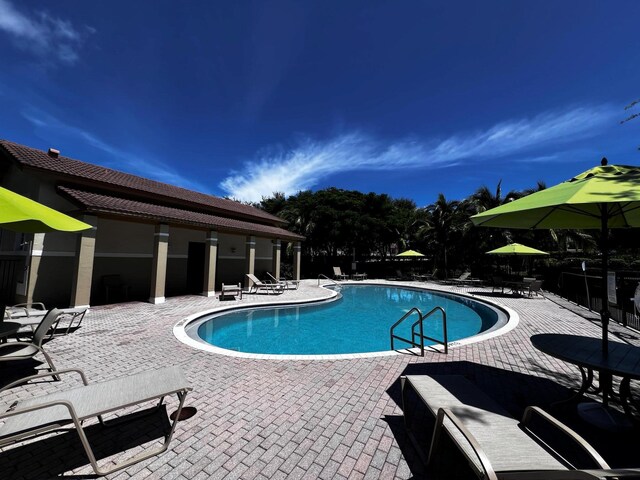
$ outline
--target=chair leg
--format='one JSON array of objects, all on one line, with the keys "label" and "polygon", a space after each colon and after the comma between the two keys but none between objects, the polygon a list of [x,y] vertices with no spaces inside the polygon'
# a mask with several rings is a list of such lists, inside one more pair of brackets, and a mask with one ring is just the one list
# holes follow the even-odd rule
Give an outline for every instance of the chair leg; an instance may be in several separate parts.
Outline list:
[{"label": "chair leg", "polygon": [[174,433],[177,422],[184,404],[187,392],[178,392],[177,396],[180,400],[175,419],[172,423],[169,433],[165,436],[165,440],[160,447],[149,451],[144,451],[121,463],[113,465],[111,468],[103,469],[99,467],[92,449],[84,432],[79,422],[75,424],[78,434],[94,471],[97,475],[104,476],[142,461],[165,452],[168,448]]},{"label": "chair leg", "polygon": [[[40,347],[40,350],[43,355],[47,361],[49,368],[50,372],[55,372],[56,368],[51,358],[46,352],[45,350]],[[54,375],[53,377],[56,381],[60,381],[60,377],[58,375]]]}]

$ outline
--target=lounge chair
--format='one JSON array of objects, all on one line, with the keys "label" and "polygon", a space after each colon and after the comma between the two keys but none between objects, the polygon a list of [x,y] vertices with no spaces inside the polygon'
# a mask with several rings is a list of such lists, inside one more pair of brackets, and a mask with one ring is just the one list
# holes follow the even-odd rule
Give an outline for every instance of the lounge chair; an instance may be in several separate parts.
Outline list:
[{"label": "lounge chair", "polygon": [[350,277],[346,274],[343,274],[340,267],[333,267],[334,275],[334,279],[337,280],[348,280],[349,278]]},{"label": "lounge chair", "polygon": [[45,305],[41,302],[31,302],[27,303],[22,303],[11,306],[5,307],[5,318],[11,319],[27,317],[40,317],[44,316],[47,312]]},{"label": "lounge chair", "polygon": [[[59,309],[58,319],[54,323],[50,329],[49,340],[58,332],[58,328],[63,321],[68,321],[65,330],[63,325],[62,328],[65,335],[69,333],[73,327],[79,328],[89,308],[65,308],[63,309]],[[18,323],[23,326],[18,333],[18,337],[22,337],[24,333],[32,334],[40,323],[43,317],[41,316],[28,315],[28,316],[11,317],[12,322]]]},{"label": "lounge chair", "polygon": [[42,319],[33,333],[33,339],[29,342],[11,342],[0,344],[0,362],[25,360],[35,357],[38,353],[42,353],[46,360],[49,366],[49,370],[53,372],[55,367],[50,357],[42,347],[42,343],[46,334],[49,330],[59,319],[61,311],[58,309],[50,309]]},{"label": "lounge chair", "polygon": [[[408,409],[407,392],[410,387],[435,418],[435,425],[426,463],[428,468],[433,468],[439,457],[439,451],[443,433],[451,439],[479,478],[490,480],[505,479],[592,479],[601,478],[595,472],[602,474],[609,467],[602,457],[579,435],[538,407],[527,407],[522,422],[515,420],[499,405],[462,376],[452,375],[433,376],[416,375],[401,377],[401,391],[405,425],[412,441],[416,443],[411,429],[412,417]],[[586,468],[596,469],[589,472],[570,465],[566,458],[554,450],[530,429],[531,420],[535,415],[557,430],[554,439],[559,434],[575,443],[590,460]],[[423,456],[421,445],[416,445],[419,453]]]},{"label": "lounge chair", "polygon": [[277,278],[273,276],[270,272],[267,272],[267,274],[272,281],[276,284],[282,285],[284,289],[286,289],[297,290],[300,282],[297,280],[289,280],[281,278]]},{"label": "lounge chair", "polygon": [[[106,475],[166,451],[169,445],[182,409],[186,395],[192,389],[178,367],[168,367],[162,369],[141,373],[97,383],[89,384],[82,370],[72,369],[30,376],[12,383],[1,389],[0,393],[28,381],[48,376],[64,375],[74,372],[79,374],[83,382],[83,386],[60,391],[46,395],[34,397],[27,397],[13,405],[9,411],[0,414],[0,423],[5,422],[0,427],[0,448],[28,438],[60,429],[65,426],[75,428],[95,473],[99,475]],[[82,422],[96,416],[103,425],[102,415],[139,404],[159,399],[157,407],[161,407],[164,397],[175,393],[179,400],[179,405],[169,431],[162,446],[158,448],[142,452],[132,458],[108,468],[100,468],[84,431]]]},{"label": "lounge chair", "polygon": [[283,293],[284,289],[282,285],[265,282],[260,280],[253,274],[245,274],[251,280],[252,284],[249,289],[248,293],[257,293],[262,290],[266,290],[268,294],[278,294]]},{"label": "lounge chair", "polygon": [[413,280],[420,281],[429,281],[434,279],[437,273],[437,269],[434,269],[432,273],[428,274],[416,274],[412,275]]},{"label": "lounge chair", "polygon": [[444,283],[456,285],[463,285],[478,284],[482,283],[482,280],[474,278],[470,278],[471,273],[470,271],[466,271],[456,278],[452,278],[444,280]]}]

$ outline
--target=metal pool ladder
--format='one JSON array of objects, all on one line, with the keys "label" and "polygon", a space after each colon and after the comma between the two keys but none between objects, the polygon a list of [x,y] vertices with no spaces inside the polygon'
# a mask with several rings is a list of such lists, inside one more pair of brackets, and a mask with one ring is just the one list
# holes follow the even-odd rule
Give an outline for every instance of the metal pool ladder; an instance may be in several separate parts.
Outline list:
[{"label": "metal pool ladder", "polygon": [[339,287],[336,289],[340,290],[341,289],[341,285],[337,282],[334,280],[323,274],[320,274],[318,277],[318,286],[320,286],[320,282],[321,278],[323,278],[330,281],[331,283],[337,287]]},{"label": "metal pool ladder", "polygon": [[[424,340],[429,340],[444,346],[444,353],[448,354],[448,345],[447,322],[445,310],[441,306],[436,306],[424,316],[420,310],[415,306],[399,319],[390,329],[390,339],[391,349],[394,350],[394,340],[396,339],[408,343],[414,347],[420,347],[420,354],[424,357]],[[443,330],[443,340],[432,338],[424,335],[424,331],[423,324],[425,320],[436,312],[441,312],[442,316]],[[418,314],[418,319],[412,325],[411,329],[412,335],[412,339],[407,339],[394,334],[394,330],[398,326],[414,313]],[[415,331],[418,326],[418,332]]]}]

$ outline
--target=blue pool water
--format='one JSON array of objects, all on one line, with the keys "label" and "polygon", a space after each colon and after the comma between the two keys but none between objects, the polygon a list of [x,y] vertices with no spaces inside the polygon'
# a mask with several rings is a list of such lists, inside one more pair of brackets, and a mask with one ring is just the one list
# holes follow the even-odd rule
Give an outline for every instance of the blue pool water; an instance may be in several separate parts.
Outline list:
[{"label": "blue pool water", "polygon": [[[410,309],[417,306],[425,314],[437,305],[443,307],[447,313],[449,342],[475,335],[492,327],[498,320],[498,312],[486,305],[464,297],[429,291],[405,288],[370,285],[343,286],[341,290],[342,298],[336,301],[309,305],[244,309],[214,316],[200,324],[197,333],[202,340],[221,348],[249,353],[306,355],[375,352],[390,350],[389,335],[390,327]],[[437,312],[425,322],[425,335],[439,339],[443,338],[441,316]],[[410,339],[410,326],[417,317],[403,323],[404,327],[396,330],[396,334]],[[396,342],[396,348],[407,348],[407,344]]]}]

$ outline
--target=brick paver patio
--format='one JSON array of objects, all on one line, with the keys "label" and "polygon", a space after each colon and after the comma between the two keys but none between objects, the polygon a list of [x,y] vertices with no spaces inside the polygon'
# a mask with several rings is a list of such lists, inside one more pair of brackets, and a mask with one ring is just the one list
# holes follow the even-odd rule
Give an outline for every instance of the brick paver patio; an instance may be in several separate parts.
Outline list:
[{"label": "brick paver patio", "polygon": [[[138,302],[92,308],[78,331],[55,338],[45,346],[59,368],[82,367],[92,382],[168,365],[181,365],[193,386],[185,404],[198,408],[197,415],[179,424],[169,452],[113,474],[109,478],[209,479],[344,478],[424,478],[423,469],[410,443],[405,438],[399,402],[399,376],[405,373],[461,373],[518,417],[529,403],[548,408],[553,401],[568,397],[580,378],[576,368],[534,350],[528,338],[535,333],[560,332],[599,336],[600,328],[592,314],[559,299],[519,298],[498,295],[479,287],[448,287],[429,285],[435,288],[464,291],[515,309],[520,315],[520,325],[509,333],[478,343],[452,348],[448,355],[429,351],[424,358],[408,355],[342,360],[261,360],[230,357],[197,350],[179,342],[172,334],[172,326],[189,315],[221,305],[218,299],[193,296],[170,298],[161,306]],[[0,452],[0,478],[47,478],[63,475],[83,478],[93,473],[74,433],[65,433],[15,446]],[[593,429],[579,419],[572,408],[565,408],[553,413],[585,436],[613,466],[640,466],[633,453],[639,446],[638,434],[614,434]],[[120,461],[132,453],[121,454],[122,446],[136,446],[153,437],[152,420],[138,420],[132,424],[106,429],[97,425],[88,429],[99,450]],[[18,398],[60,388],[59,382],[45,382],[9,391],[0,401],[4,410]],[[24,366],[0,365],[1,385],[42,367],[36,362]],[[309,298],[325,295],[315,281],[304,281],[298,291],[283,294],[290,298]],[[245,295],[242,303],[263,302],[273,299],[265,295]],[[635,332],[614,327],[629,342],[640,344]],[[176,407],[175,399],[169,399],[169,411]],[[74,384],[73,378],[63,384]]]}]

